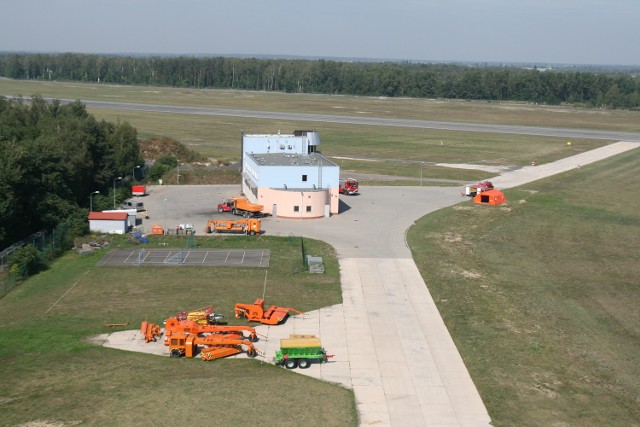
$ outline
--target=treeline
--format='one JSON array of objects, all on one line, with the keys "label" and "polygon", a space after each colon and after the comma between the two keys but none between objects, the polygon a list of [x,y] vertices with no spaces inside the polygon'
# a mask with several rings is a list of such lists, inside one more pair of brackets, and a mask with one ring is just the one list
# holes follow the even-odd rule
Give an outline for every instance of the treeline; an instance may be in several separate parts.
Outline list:
[{"label": "treeline", "polygon": [[324,60],[291,60],[243,58],[137,57],[72,54],[6,54],[0,56],[0,72],[2,76],[17,79],[61,80],[139,85],[209,88],[226,88],[250,90],[373,96],[441,98],[479,100],[507,100],[554,104],[566,103],[611,108],[640,109],[640,83],[634,75],[560,71],[497,67],[472,67],[459,65],[435,64],[344,62]]},{"label": "treeline", "polygon": [[[41,229],[51,229],[63,221],[75,220],[79,227],[86,227],[86,214],[91,201],[95,204],[102,202],[106,209],[116,183],[132,174],[135,166],[143,163],[139,153],[136,130],[127,123],[115,125],[105,121],[98,121],[86,111],[84,104],[77,102],[62,106],[58,101],[48,103],[37,96],[28,104],[19,99],[7,99],[0,96],[0,249],[5,247]],[[98,190],[102,195],[93,195]]]}]

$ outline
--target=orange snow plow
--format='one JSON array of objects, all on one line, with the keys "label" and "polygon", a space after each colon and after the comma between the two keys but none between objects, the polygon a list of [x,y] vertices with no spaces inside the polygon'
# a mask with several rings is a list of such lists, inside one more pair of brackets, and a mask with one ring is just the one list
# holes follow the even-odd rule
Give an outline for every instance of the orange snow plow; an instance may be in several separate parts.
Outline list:
[{"label": "orange snow plow", "polygon": [[243,304],[239,303],[235,305],[235,318],[247,317],[248,321],[260,322],[264,324],[275,325],[282,323],[288,316],[290,311],[294,312],[298,314],[303,314],[303,312],[296,310],[292,308],[272,306],[265,311],[264,304],[264,299],[258,299],[252,304]]}]

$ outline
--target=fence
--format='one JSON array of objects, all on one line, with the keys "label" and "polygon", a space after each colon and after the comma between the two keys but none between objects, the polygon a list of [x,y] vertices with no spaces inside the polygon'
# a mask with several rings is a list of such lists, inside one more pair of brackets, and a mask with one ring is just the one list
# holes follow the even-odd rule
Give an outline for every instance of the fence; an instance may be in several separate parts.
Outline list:
[{"label": "fence", "polygon": [[27,276],[27,272],[25,268],[21,269],[10,269],[11,256],[15,251],[26,245],[32,245],[39,250],[43,258],[48,261],[54,259],[71,246],[71,222],[60,223],[54,230],[43,230],[33,234],[27,238],[15,243],[1,252],[0,253],[0,298],[5,295]]},{"label": "fence", "polygon": [[[300,236],[301,261],[292,260],[292,273],[295,274],[299,273],[306,272],[308,268],[308,262],[305,248],[304,244],[304,240],[302,236]],[[289,237],[289,244],[296,244],[297,238],[291,235]]]}]

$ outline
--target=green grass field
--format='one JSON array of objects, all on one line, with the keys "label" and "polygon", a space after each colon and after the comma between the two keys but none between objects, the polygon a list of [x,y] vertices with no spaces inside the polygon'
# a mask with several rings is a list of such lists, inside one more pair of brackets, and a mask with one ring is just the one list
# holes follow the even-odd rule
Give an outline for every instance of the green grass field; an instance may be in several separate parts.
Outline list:
[{"label": "green grass field", "polygon": [[454,121],[476,123],[514,124],[536,126],[595,129],[640,132],[640,112],[584,108],[569,106],[550,106],[511,102],[481,102],[433,99],[342,96],[206,89],[109,85],[70,82],[22,81],[0,79],[0,95],[29,96],[34,94],[61,99],[79,99],[139,103],[162,104],[275,111],[290,111],[365,117],[378,117]]},{"label": "green grass field", "polygon": [[[509,202],[501,207],[465,205],[442,210],[421,219],[407,235],[416,261],[496,426],[639,426],[640,366],[639,221],[640,204],[629,190],[636,188],[640,154],[632,152],[506,192]],[[10,425],[37,419],[103,425],[173,423],[212,407],[219,425],[299,425],[356,425],[355,405],[352,392],[250,360],[225,360],[208,363],[190,360],[177,361],[101,348],[82,341],[85,337],[106,331],[102,323],[161,319],[176,311],[213,304],[222,309],[239,298],[251,300],[262,293],[264,270],[203,269],[186,274],[180,269],[96,268],[95,257],[78,257],[70,253],[46,272],[28,281],[0,301],[0,375],[5,386],[0,395],[0,420]],[[640,131],[640,112],[633,112],[515,104],[277,94],[246,92],[127,87],[0,80],[0,93],[135,102],[457,121]],[[339,160],[347,170],[407,177],[405,181],[418,185],[421,161],[505,165],[540,164],[603,145],[605,141],[574,141],[570,148],[561,139],[317,124],[326,155],[386,159],[379,162]],[[240,119],[92,110],[96,118],[131,122],[142,136],[172,136],[207,156],[238,159],[240,132],[288,132],[308,124]],[[286,250],[290,241],[266,240],[272,249],[267,302],[308,310],[339,301],[337,262],[328,266],[329,283],[300,283]],[[424,179],[473,180],[488,177],[487,172],[424,166]],[[75,287],[50,311],[51,306],[76,283]],[[327,260],[331,248],[317,249]],[[227,284],[241,280],[242,287]],[[310,299],[299,299],[309,290]]]},{"label": "green grass field", "polygon": [[[540,164],[604,145],[606,140],[574,140],[570,149],[561,138],[476,133],[303,122],[110,110],[89,109],[96,118],[116,122],[126,121],[132,124],[143,138],[170,136],[207,157],[235,161],[239,160],[241,133],[287,133],[297,129],[319,129],[322,142],[321,151],[328,156],[349,156],[368,159],[385,159],[396,175],[415,180],[420,162],[457,163],[510,166],[528,165],[532,160]],[[35,94],[51,98],[93,100],[275,111],[287,111],[370,117],[398,118],[585,128],[628,131],[640,131],[640,112],[614,111],[557,106],[553,107],[527,104],[450,101],[419,99],[308,95],[238,91],[119,86],[55,82],[16,81],[3,79],[0,83],[0,94],[29,96]],[[473,172],[458,170],[465,180],[482,179],[492,175],[477,170]],[[424,178],[442,178],[442,170],[426,164],[423,168]],[[369,172],[371,163],[362,163],[360,172]]]},{"label": "green grass field", "polygon": [[640,426],[640,311],[640,216],[640,202],[628,192],[636,183],[640,152],[635,151],[551,178],[506,191],[508,203],[502,207],[463,205],[445,209],[421,219],[407,234],[414,257],[496,426]]},{"label": "green grass field", "polygon": [[[341,302],[338,267],[333,249],[324,243],[305,239],[305,250],[324,258],[326,272],[322,276],[296,272],[301,264],[300,239],[263,237],[255,239],[235,238],[199,239],[201,247],[224,247],[271,248],[270,268],[97,267],[96,262],[105,254],[104,250],[87,257],[71,252],[55,262],[52,268],[30,279],[0,300],[0,375],[3,387],[0,395],[0,425],[15,425],[36,421],[45,421],[62,425],[167,425],[197,418],[206,424],[251,426],[256,424],[293,426],[301,424],[342,426],[358,424],[352,391],[261,362],[261,358],[204,362],[200,360],[172,359],[105,348],[86,342],[89,337],[115,330],[102,325],[106,323],[129,323],[128,329],[137,329],[144,319],[158,323],[177,312],[213,304],[229,323],[247,325],[246,321],[232,316],[235,302],[251,302],[262,295],[266,277],[266,303],[308,311]],[[173,238],[176,247],[184,246],[185,240]]]}]

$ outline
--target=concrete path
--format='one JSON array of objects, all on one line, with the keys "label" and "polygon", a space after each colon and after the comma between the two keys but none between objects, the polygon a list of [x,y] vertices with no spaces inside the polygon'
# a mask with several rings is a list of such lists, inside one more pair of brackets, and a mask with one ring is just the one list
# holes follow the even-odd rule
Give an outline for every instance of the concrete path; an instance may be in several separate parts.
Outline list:
[{"label": "concrete path", "polygon": [[[432,211],[458,203],[470,203],[468,198],[460,198],[461,188],[374,187],[362,189],[364,195],[345,199],[351,209],[331,219],[332,227],[325,228],[322,220],[310,228],[303,222],[287,222],[286,232],[319,238],[333,245],[340,258],[343,305],[331,307],[330,316],[320,313],[319,326],[311,328],[306,320],[294,317],[285,325],[278,326],[278,334],[299,333],[319,333],[328,352],[340,353],[346,346],[349,377],[345,377],[344,357],[339,353],[330,365],[298,372],[341,383],[354,389],[361,425],[408,426],[487,426],[491,420],[477,391],[405,243],[404,232],[417,219]],[[638,143],[621,142],[544,165],[527,167],[505,173],[492,180],[498,188],[510,188],[570,170],[639,147]],[[272,225],[271,232],[277,234],[277,228]]]},{"label": "concrete path", "polygon": [[[471,203],[470,199],[459,196],[463,187],[367,187],[361,189],[363,195],[340,198],[346,203],[344,213],[330,218],[310,221],[266,219],[263,225],[269,235],[298,235],[324,240],[336,249],[340,262],[343,303],[299,316],[291,316],[286,323],[275,327],[261,326],[256,329],[267,338],[258,343],[259,349],[272,358],[281,338],[293,333],[319,335],[327,351],[336,356],[324,365],[313,365],[308,369],[295,372],[338,383],[354,390],[361,426],[490,426],[490,418],[406,245],[405,234],[414,221],[433,211],[459,203]],[[510,188],[573,169],[637,147],[639,143],[621,142],[545,165],[528,167],[505,173],[492,179],[497,188]],[[164,209],[164,219],[170,223],[185,221],[175,216],[166,200],[173,200],[173,189],[165,186],[158,194],[160,201],[157,210]],[[192,207],[206,211],[203,203],[210,205],[215,199],[202,198],[203,185],[193,195]],[[182,186],[176,188],[175,197],[183,197],[191,191]],[[210,191],[221,194],[232,190],[217,186]],[[119,340],[115,338],[101,337],[105,345]],[[179,204],[179,214],[185,216],[184,204]],[[120,339],[120,348],[133,338]],[[201,217],[194,215],[191,220],[196,226]],[[153,193],[145,202],[153,203]]]},{"label": "concrete path", "polygon": [[550,163],[537,166],[529,166],[503,174],[494,178],[490,179],[496,188],[503,189],[511,188],[584,166],[597,161],[622,153],[640,146],[640,142],[628,142],[622,141],[579,154]]}]

